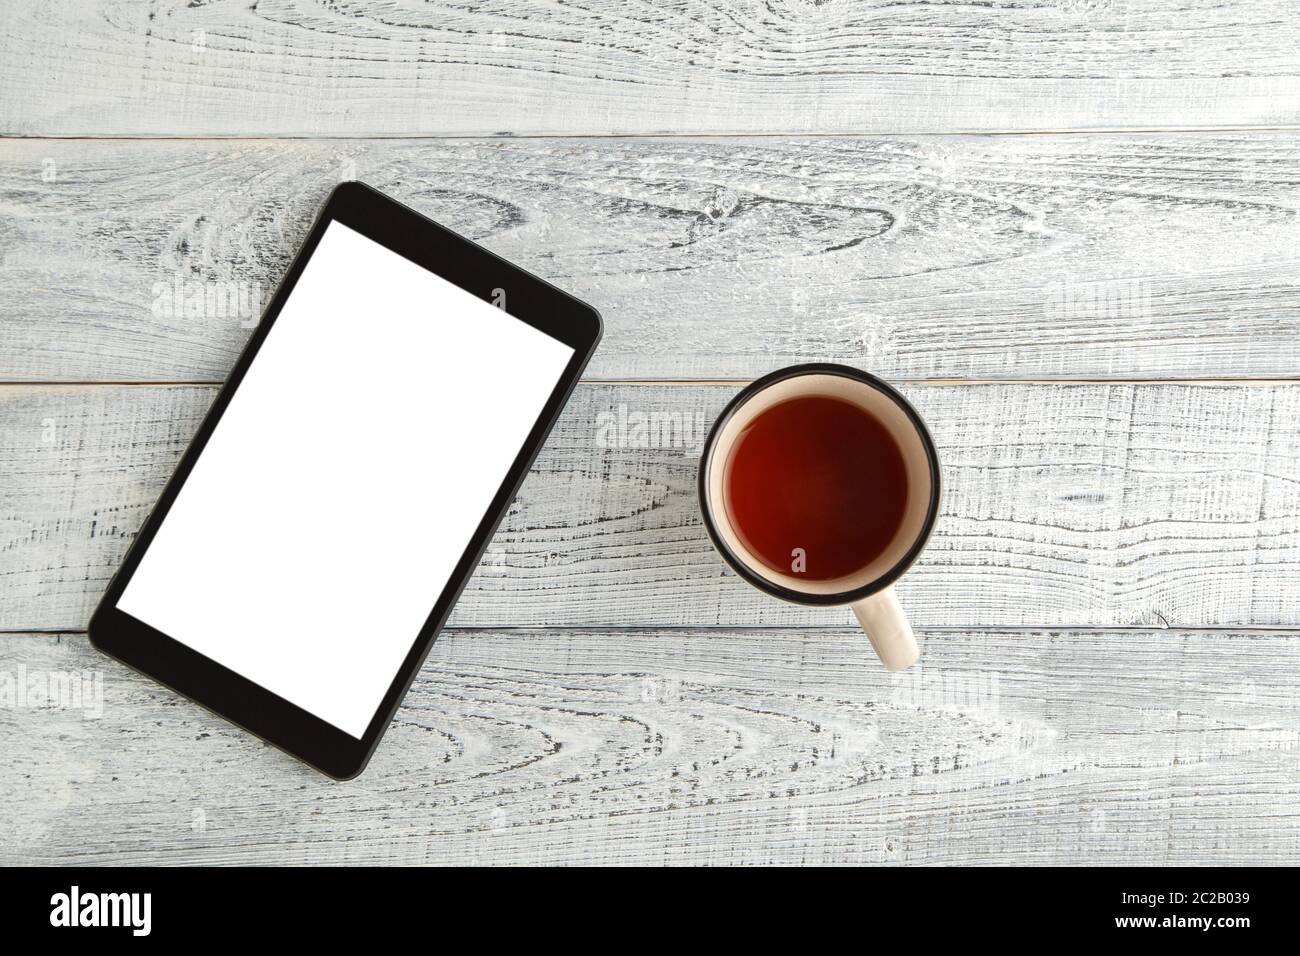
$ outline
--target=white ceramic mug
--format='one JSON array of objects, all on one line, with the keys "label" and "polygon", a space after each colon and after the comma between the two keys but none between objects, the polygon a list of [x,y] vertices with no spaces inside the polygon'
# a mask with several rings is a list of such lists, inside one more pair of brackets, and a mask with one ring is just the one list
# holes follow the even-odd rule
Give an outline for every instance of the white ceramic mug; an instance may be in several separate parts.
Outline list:
[{"label": "white ceramic mug", "polygon": [[[940,497],[940,472],[936,447],[922,419],[902,395],[878,378],[848,366],[820,363],[794,366],[770,374],[750,384],[731,401],[714,424],[704,445],[699,474],[699,494],[705,526],[717,550],[732,568],[749,583],[778,598],[806,605],[850,605],[881,661],[890,671],[905,669],[918,659],[920,650],[892,586],[913,563],[929,539],[937,517]],[[907,496],[899,528],[879,556],[863,567],[845,576],[829,580],[805,579],[770,568],[747,548],[725,507],[724,484],[727,462],[739,436],[766,410],[792,399],[813,396],[832,397],[858,406],[886,428],[901,452],[907,479]]]}]

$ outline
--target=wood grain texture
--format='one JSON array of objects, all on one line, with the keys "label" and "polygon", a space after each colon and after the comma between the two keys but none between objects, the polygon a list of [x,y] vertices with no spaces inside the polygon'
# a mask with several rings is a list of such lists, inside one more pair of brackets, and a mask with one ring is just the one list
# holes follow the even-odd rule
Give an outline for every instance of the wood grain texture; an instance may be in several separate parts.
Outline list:
[{"label": "wood grain texture", "polygon": [[[945,485],[937,531],[921,561],[902,582],[899,591],[915,622],[925,626],[1300,626],[1300,385],[1079,385],[914,386],[906,390],[930,423],[940,449]],[[805,608],[767,599],[734,576],[713,552],[700,521],[695,492],[698,447],[705,431],[735,387],[697,385],[588,385],[579,388],[451,619],[459,626],[817,626],[849,622],[849,610]],[[214,394],[210,387],[61,387],[8,386],[0,390],[0,573],[5,591],[0,627],[11,630],[81,629]],[[364,503],[341,502],[329,521],[366,521]]]},{"label": "wood grain texture", "polygon": [[[1099,129],[1300,125],[1300,24],[1286,0],[1010,0],[997,4],[759,0],[425,2],[9,0],[0,5],[0,137],[272,137],[268,139],[0,139],[0,382],[202,382],[222,379],[331,185],[359,177],[599,306],[608,327],[591,379],[745,379],[799,360],[840,360],[906,383],[936,433],[946,469],[943,511],[933,545],[900,588],[924,644],[920,668],[885,674],[844,609],[812,610],[767,601],[737,580],[708,546],[693,498],[698,442],[735,386],[587,384],[576,394],[365,777],[336,785],[92,651],[80,633],[86,620],[215,392],[201,385],[0,386],[0,632],[0,863],[1295,863],[1300,846],[1300,382],[1300,351],[1300,131],[1130,134]],[[1258,379],[1251,384],[1028,384],[1035,379]],[[984,136],[929,134],[1088,129],[1090,135]],[[90,697],[38,701],[51,679]],[[760,138],[641,139],[651,133],[765,135]],[[364,510],[342,501],[333,522],[364,520]],[[947,385],[952,379],[1026,380],[1018,384]]]},{"label": "wood grain texture", "polygon": [[747,378],[799,360],[846,360],[896,380],[963,378],[1285,376],[1300,375],[1300,134],[695,141],[600,140],[277,143],[0,141],[0,377],[12,380],[214,381],[223,378],[324,198],[340,178],[359,177],[594,303],[605,315],[608,333],[589,372],[595,378]]},{"label": "wood grain texture", "polygon": [[41,690],[59,673],[101,688],[100,714],[67,696],[0,708],[9,767],[0,777],[1,863],[884,863],[888,864],[1097,863],[1124,864],[1293,863],[1300,848],[1300,719],[1293,704],[1300,689],[1300,634],[1235,632],[929,633],[920,668],[890,676],[873,660],[859,632],[761,631],[519,632],[447,632],[435,647],[366,774],[351,783],[334,784],[182,699],[100,656],[81,637],[11,636],[0,640],[1,675]]},{"label": "wood grain texture", "polygon": [[628,0],[577,0],[560,4],[513,0],[475,4],[402,0],[380,3],[266,0],[257,3],[106,0],[53,4],[39,0],[7,0],[0,12],[0,131],[27,135],[142,134],[398,135],[523,133],[784,132],[849,133],[1210,125],[1279,125],[1300,122],[1300,32],[1288,0],[1146,0],[1014,0],[997,4],[687,0],[649,5]]}]

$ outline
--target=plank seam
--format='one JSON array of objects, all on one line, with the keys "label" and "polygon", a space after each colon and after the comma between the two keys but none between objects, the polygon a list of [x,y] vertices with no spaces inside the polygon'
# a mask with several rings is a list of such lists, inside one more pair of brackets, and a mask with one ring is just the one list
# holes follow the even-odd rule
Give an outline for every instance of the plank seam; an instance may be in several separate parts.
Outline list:
[{"label": "plank seam", "polygon": [[[1300,374],[1294,376],[1270,377],[1230,376],[1108,377],[1074,376],[1013,378],[889,378],[891,382],[907,385],[933,387],[963,386],[1078,385],[1160,385],[1286,386],[1300,384]],[[9,379],[0,381],[0,388],[116,388],[219,387],[225,383],[224,379],[170,380],[101,380]],[[725,379],[693,378],[591,378],[583,377],[579,384],[597,386],[665,386],[688,387],[711,386],[743,387],[753,382],[752,378]]]},{"label": "plank seam", "polygon": [[251,142],[402,141],[589,139],[648,139],[679,140],[704,139],[864,139],[942,137],[1097,136],[1166,134],[1284,132],[1300,130],[1300,124],[1277,125],[1224,125],[1083,127],[971,130],[886,131],[866,133],[826,131],[792,133],[786,132],[712,132],[708,131],[676,132],[606,132],[576,133],[569,131],[517,133],[503,132],[486,133],[458,132],[434,134],[364,134],[348,133],[313,135],[282,134],[274,135],[234,134],[229,135],[175,134],[63,134],[0,132],[0,140],[103,141],[121,142],[136,141]]},{"label": "plank seam", "polygon": [[[1284,625],[1225,626],[1173,624],[1168,626],[1027,625],[950,626],[920,626],[916,629],[923,634],[1031,634],[1086,633],[1096,635],[1136,635],[1194,633],[1241,635],[1292,635],[1300,638],[1300,627]],[[852,632],[851,625],[793,625],[541,625],[453,626],[444,628],[440,634],[556,633],[561,634],[633,634],[645,632],[718,634],[731,633],[775,633],[795,631],[808,634]],[[88,633],[83,629],[46,629],[30,628],[0,629],[0,636],[81,637]]]}]

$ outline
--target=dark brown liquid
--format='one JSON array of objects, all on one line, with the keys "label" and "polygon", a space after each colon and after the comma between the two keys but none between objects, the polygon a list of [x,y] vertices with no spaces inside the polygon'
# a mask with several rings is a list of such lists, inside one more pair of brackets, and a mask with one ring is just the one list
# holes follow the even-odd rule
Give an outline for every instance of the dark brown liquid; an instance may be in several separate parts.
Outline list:
[{"label": "dark brown liquid", "polygon": [[743,430],[732,447],[724,474],[724,505],[736,533],[746,547],[770,569],[795,577],[824,581],[847,576],[868,566],[884,552],[899,531],[907,505],[908,491],[905,463],[899,446],[885,426],[860,406],[828,396],[807,396],[787,400],[763,412]]}]

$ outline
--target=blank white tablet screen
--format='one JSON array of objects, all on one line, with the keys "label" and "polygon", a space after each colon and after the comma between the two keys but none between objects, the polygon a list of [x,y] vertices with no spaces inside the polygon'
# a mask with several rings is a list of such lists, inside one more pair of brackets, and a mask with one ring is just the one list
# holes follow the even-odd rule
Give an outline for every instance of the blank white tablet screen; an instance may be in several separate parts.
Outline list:
[{"label": "blank white tablet screen", "polygon": [[118,602],[118,608],[357,738],[362,736],[570,359],[574,350],[335,221],[320,242]]}]

